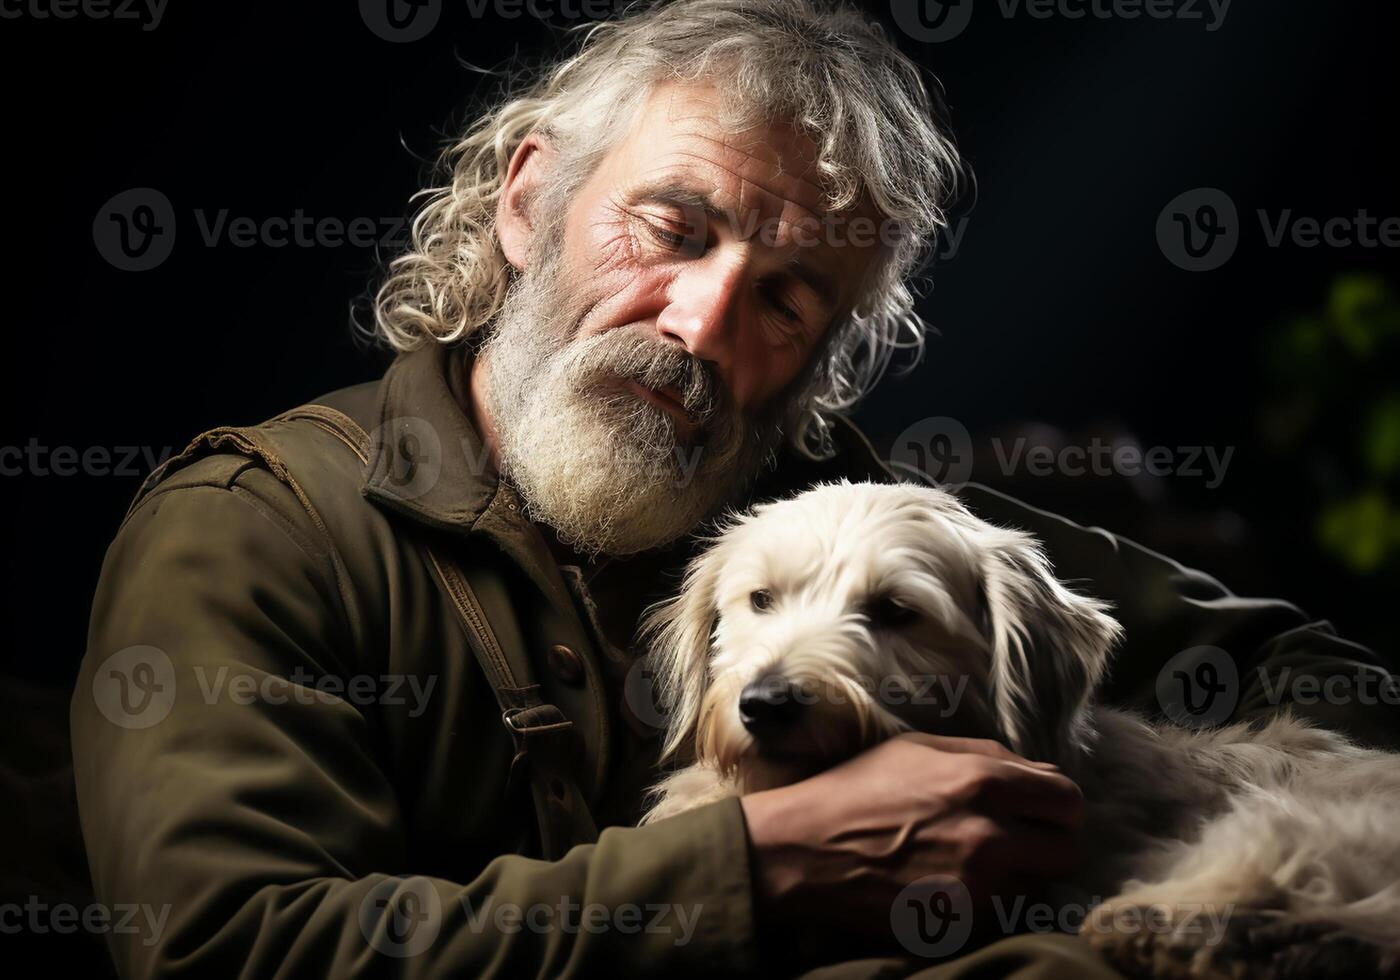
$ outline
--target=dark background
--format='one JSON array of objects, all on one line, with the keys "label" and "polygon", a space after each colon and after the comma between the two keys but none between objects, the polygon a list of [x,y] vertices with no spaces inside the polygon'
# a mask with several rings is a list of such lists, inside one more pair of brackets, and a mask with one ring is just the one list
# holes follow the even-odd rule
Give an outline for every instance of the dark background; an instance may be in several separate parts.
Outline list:
[{"label": "dark background", "polygon": [[[952,416],[973,433],[977,479],[1008,487],[1032,502],[1120,531],[1215,573],[1238,592],[1285,595],[1356,640],[1391,648],[1400,512],[1393,509],[1400,459],[1396,248],[1267,246],[1255,210],[1315,217],[1400,217],[1394,150],[1396,4],[1235,0],[1218,31],[1199,21],[1003,17],[997,4],[982,0],[967,31],[947,43],[899,42],[944,83],[960,143],[979,178],[957,255],[937,263],[922,311],[940,332],[921,367],[873,396],[857,419],[883,447],[921,417]],[[213,425],[254,423],[325,391],[377,376],[386,360],[355,347],[348,307],[370,282],[378,260],[373,248],[205,245],[193,213],[374,220],[383,231],[409,204],[441,142],[497,84],[471,68],[547,51],[578,18],[472,17],[473,0],[445,0],[440,24],[422,41],[390,44],[368,29],[355,3],[268,4],[171,1],[156,29],[117,19],[0,18],[3,136],[5,399],[0,446],[173,448]],[[32,683],[5,718],[5,738],[48,745],[30,714],[61,709],[84,644],[88,607],[103,554],[140,476],[40,475],[0,476],[4,674]],[[1224,482],[1211,489],[1202,478],[1041,477],[1000,473],[986,439],[1022,433],[1050,446],[1124,437],[1149,446],[1234,448]],[[1187,273],[1165,259],[1154,229],[1168,201],[1199,186],[1224,189],[1239,207],[1241,240],[1234,258],[1216,271]],[[157,188],[173,202],[179,229],[170,258],[149,272],[119,271],[94,247],[93,222],[109,198],[133,187]],[[553,0],[550,10],[577,11],[580,0]],[[892,25],[887,2],[866,5]]]}]

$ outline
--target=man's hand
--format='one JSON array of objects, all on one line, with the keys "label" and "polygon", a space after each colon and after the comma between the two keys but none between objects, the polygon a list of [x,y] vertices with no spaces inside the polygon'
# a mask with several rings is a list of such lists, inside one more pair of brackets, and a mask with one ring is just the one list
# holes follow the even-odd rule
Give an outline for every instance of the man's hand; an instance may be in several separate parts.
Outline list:
[{"label": "man's hand", "polygon": [[788,786],[744,796],[741,800],[752,844],[756,914],[763,928],[797,926],[810,934],[829,927],[847,940],[891,941],[890,908],[901,890],[913,880],[936,874],[955,876],[968,888],[977,907],[996,895],[1023,894],[1074,869],[1083,798],[1079,788],[1053,765],[1025,760],[994,741],[907,733],[880,744],[830,770]]}]

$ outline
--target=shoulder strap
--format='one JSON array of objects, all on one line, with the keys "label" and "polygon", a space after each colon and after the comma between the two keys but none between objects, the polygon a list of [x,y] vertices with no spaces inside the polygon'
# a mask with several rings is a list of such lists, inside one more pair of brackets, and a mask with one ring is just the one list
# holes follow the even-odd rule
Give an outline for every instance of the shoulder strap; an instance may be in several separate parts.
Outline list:
[{"label": "shoulder strap", "polygon": [[[420,543],[461,621],[478,662],[492,688],[501,711],[502,722],[513,737],[515,752],[510,770],[508,793],[521,778],[528,779],[538,820],[541,850],[547,860],[559,860],[574,844],[595,842],[598,836],[595,822],[575,778],[578,765],[578,736],[573,724],[555,704],[545,702],[523,650],[502,647],[473,589],[466,571],[438,548],[424,540]],[[279,417],[288,420],[302,418],[327,430],[349,446],[367,466],[373,446],[363,427],[343,413],[323,405],[307,405]]]}]

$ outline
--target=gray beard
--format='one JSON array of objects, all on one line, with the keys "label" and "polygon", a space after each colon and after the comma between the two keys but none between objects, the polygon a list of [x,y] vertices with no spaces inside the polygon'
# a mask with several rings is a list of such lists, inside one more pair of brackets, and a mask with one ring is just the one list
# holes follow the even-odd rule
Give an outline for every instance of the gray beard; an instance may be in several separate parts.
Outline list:
[{"label": "gray beard", "polygon": [[[713,371],[678,345],[636,328],[619,328],[581,339],[576,337],[581,315],[559,279],[557,247],[545,250],[513,284],[479,354],[487,371],[486,402],[497,434],[499,467],[521,494],[529,517],[553,527],[563,542],[586,554],[628,555],[665,545],[688,533],[736,499],[780,442],[782,432],[776,421],[750,422],[729,400]],[[628,377],[653,388],[675,386],[700,433],[689,445],[679,438],[673,417],[620,386]]]}]

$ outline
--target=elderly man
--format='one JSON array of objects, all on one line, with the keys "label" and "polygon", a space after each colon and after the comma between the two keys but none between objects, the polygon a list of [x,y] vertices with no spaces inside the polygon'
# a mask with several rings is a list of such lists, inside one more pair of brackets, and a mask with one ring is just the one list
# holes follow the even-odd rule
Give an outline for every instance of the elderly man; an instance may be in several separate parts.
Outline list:
[{"label": "elderly man", "polygon": [[[891,905],[909,882],[934,873],[958,876],[976,901],[1035,890],[1074,870],[1079,794],[1062,774],[989,743],[939,739],[889,741],[816,778],[636,827],[644,790],[655,777],[658,721],[631,636],[643,606],[674,588],[692,530],[720,510],[836,477],[892,479],[843,415],[878,379],[895,348],[920,342],[909,279],[938,228],[959,167],[956,152],[916,68],[857,14],[808,0],[675,0],[596,28],[577,51],[480,119],[445,156],[445,177],[415,221],[413,246],[392,263],[375,307],[376,333],[401,353],[381,382],[336,392],[259,426],[208,431],[143,486],[106,558],[71,720],[82,825],[98,899],[166,910],[158,931],[113,932],[110,948],[122,976],[607,976],[793,972],[845,960],[827,975],[1114,976],[1079,939],[1061,934],[1002,939],[950,964],[911,963],[891,927]],[[1284,603],[1238,600],[1213,581],[1118,539],[972,489],[974,510],[1041,534],[1063,574],[1116,603],[1132,650],[1110,693],[1135,697],[1174,652],[1210,643],[1245,663],[1325,675],[1370,658]],[[1382,742],[1388,720],[1363,708],[1332,718],[1313,716]],[[1262,692],[1247,686],[1239,714],[1271,710]]]}]

